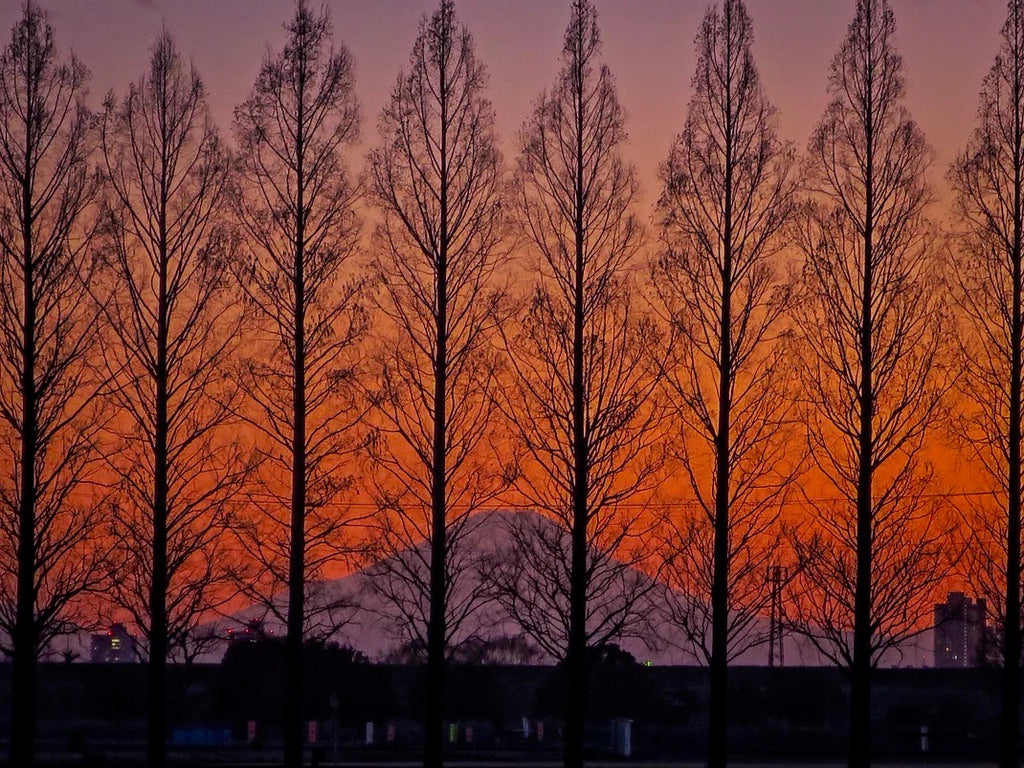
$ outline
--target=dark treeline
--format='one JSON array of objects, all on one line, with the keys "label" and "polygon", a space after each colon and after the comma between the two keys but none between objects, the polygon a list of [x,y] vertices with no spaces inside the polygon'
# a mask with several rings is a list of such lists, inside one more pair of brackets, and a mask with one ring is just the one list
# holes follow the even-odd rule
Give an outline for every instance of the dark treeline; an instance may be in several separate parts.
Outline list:
[{"label": "dark treeline", "polygon": [[[504,157],[484,58],[450,0],[422,19],[406,68],[397,75],[365,160],[356,156],[362,122],[352,56],[334,33],[329,13],[297,0],[283,47],[268,52],[246,99],[235,108],[229,139],[212,120],[203,81],[166,30],[153,43],[149,67],[90,109],[87,68],[58,47],[44,9],[27,1],[0,58],[0,647],[12,662],[11,764],[33,764],[38,661],[58,637],[90,629],[96,616],[119,617],[137,629],[147,670],[147,764],[166,764],[168,664],[195,660],[217,640],[210,620],[252,604],[285,628],[284,764],[303,764],[304,646],[342,635],[354,605],[321,588],[325,578],[362,567],[396,631],[423,665],[424,768],[441,767],[449,664],[490,605],[500,605],[527,643],[560,663],[566,768],[582,767],[590,664],[623,636],[648,638],[656,624],[710,672],[708,766],[728,764],[729,664],[747,649],[776,641],[761,630],[776,588],[790,595],[784,630],[801,634],[850,678],[849,765],[871,764],[872,674],[882,657],[921,630],[939,586],[956,575],[994,606],[1002,677],[1000,766],[1018,766],[1021,650],[1021,402],[1024,379],[1024,0],[1010,0],[994,66],[981,84],[976,128],[938,187],[931,147],[908,111],[894,15],[888,0],[849,0],[853,18],[822,89],[829,102],[803,151],[783,137],[753,57],[754,24],[742,0],[711,2],[695,39],[696,69],[684,122],[661,167],[656,207],[643,211],[636,171],[624,158],[628,127],[592,0],[570,0],[562,51],[551,51],[552,83],[537,96]],[[978,494],[944,493],[929,459],[936,444],[967,459],[985,480]],[[482,511],[504,507],[535,511],[509,520],[495,551],[472,544]],[[947,223],[931,218],[939,195],[953,200]]]}]

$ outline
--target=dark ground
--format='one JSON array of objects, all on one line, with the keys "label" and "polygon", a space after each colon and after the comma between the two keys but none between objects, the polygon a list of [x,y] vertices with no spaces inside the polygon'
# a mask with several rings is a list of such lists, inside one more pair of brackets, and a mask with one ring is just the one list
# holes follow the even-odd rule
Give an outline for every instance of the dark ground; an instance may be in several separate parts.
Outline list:
[{"label": "dark ground", "polygon": [[[878,670],[873,697],[874,750],[878,765],[985,765],[995,755],[998,720],[998,670]],[[279,760],[283,673],[274,660],[249,649],[222,664],[171,667],[172,758],[177,765],[272,765]],[[559,766],[562,677],[557,668],[530,666],[467,666],[451,668],[446,717],[446,761],[466,766]],[[730,674],[731,764],[755,766],[780,764],[815,768],[843,763],[849,689],[841,672],[825,668],[735,668]],[[328,655],[311,661],[305,718],[317,722],[314,748],[320,764],[367,765],[418,765],[421,674],[417,667],[366,664]],[[591,673],[587,741],[591,765],[622,764],[621,733],[617,744],[615,720],[631,719],[631,762],[652,766],[700,764],[706,731],[707,672],[695,667],[647,667],[622,659],[597,665]],[[141,758],[144,734],[145,668],[141,665],[75,664],[43,664],[40,669],[39,754],[41,765],[126,766]],[[0,664],[0,755],[7,738],[9,665]],[[367,722],[373,722],[373,742],[367,745]]]}]

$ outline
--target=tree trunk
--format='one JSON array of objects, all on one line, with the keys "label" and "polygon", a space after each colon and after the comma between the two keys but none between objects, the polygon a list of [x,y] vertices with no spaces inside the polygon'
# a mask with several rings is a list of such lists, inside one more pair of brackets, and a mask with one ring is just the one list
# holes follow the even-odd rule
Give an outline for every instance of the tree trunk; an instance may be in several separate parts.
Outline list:
[{"label": "tree trunk", "polygon": [[[857,546],[858,551],[856,575],[853,661],[851,671],[850,734],[849,762],[850,768],[867,768],[870,764],[870,735],[871,639],[871,565],[870,472],[862,466],[858,492]],[[862,506],[866,504],[869,509],[866,515]]]},{"label": "tree trunk", "polygon": [[304,128],[305,112],[304,98],[306,78],[305,59],[300,57],[295,143],[296,157],[296,231],[294,245],[293,295],[295,310],[293,334],[294,358],[293,399],[292,476],[286,652],[287,695],[284,727],[286,768],[299,768],[303,763],[303,720],[304,686],[303,649],[305,605],[305,545],[306,467],[305,290],[304,270],[305,220]]},{"label": "tree trunk", "polygon": [[[168,269],[166,222],[166,210],[160,210],[160,262],[155,384],[153,523],[152,577],[150,588],[150,608],[148,688],[147,758],[150,768],[160,768],[166,763],[167,711],[167,661],[169,642],[169,625],[167,612],[168,572],[167,543],[168,508],[168,357],[169,313],[167,293]],[[166,195],[161,199],[166,207]]]},{"label": "tree trunk", "polygon": [[[167,594],[169,586],[167,544],[169,474],[168,469],[168,432],[169,338],[168,259],[167,206],[168,196],[167,161],[165,156],[161,170],[160,207],[158,214],[158,237],[159,259],[154,415],[154,459],[152,576],[150,588],[150,613],[148,685],[147,760],[150,768],[161,768],[166,764],[167,712],[167,660],[169,644],[169,624],[167,612]],[[163,146],[167,145],[165,120],[162,120]],[[162,115],[166,115],[167,105],[164,101]]]},{"label": "tree trunk", "polygon": [[[861,375],[859,399],[860,421],[857,499],[856,576],[854,602],[854,642],[851,675],[850,741],[849,768],[869,768],[871,756],[871,727],[872,615],[873,497],[873,419],[874,405],[873,376],[874,366],[872,346],[873,336],[872,300],[873,296],[874,174],[873,157],[874,141],[873,114],[874,108],[872,47],[869,33],[867,60],[865,108],[865,207],[860,342]],[[871,6],[868,2],[866,29],[872,31]]]},{"label": "tree trunk", "polygon": [[301,246],[296,261],[298,276],[295,282],[296,308],[296,323],[294,336],[295,362],[293,393],[292,497],[291,506],[286,654],[287,698],[285,717],[285,766],[295,768],[303,764],[303,686],[303,658],[305,563],[305,526],[306,475],[305,456],[306,434],[304,319],[302,309]]},{"label": "tree trunk", "polygon": [[1009,431],[1007,568],[1006,573],[1006,606],[1004,622],[1004,666],[1002,678],[1000,768],[1019,768],[1019,734],[1021,631],[1020,621],[1021,547],[1021,338],[1022,333],[1021,302],[1020,224],[1016,224],[1011,341],[1012,358],[1011,365]]},{"label": "tree trunk", "polygon": [[432,521],[429,618],[427,638],[426,700],[424,720],[424,768],[440,768],[442,760],[444,687],[446,633],[446,559],[447,555],[446,524],[446,437],[445,432],[446,396],[446,307],[443,298],[446,294],[446,274],[445,255],[441,257],[438,273],[438,344],[435,377],[434,410],[435,419],[434,430],[432,493]]},{"label": "tree trunk", "polygon": [[[33,206],[27,173],[22,187],[23,207],[22,234],[24,259],[22,269],[24,304],[21,395],[22,405],[21,462],[16,620],[13,641],[12,708],[10,758],[13,765],[31,765],[34,760],[36,647],[35,608],[35,467],[37,460],[37,410],[35,376],[36,314],[33,292],[33,247],[31,225]],[[26,166],[30,162],[27,153]]]},{"label": "tree trunk", "polygon": [[1004,665],[1002,681],[1000,744],[1000,768],[1019,768],[1020,710],[1021,608],[1020,600],[1021,578],[1021,437],[1022,337],[1021,253],[1022,247],[1022,169],[1020,161],[1024,130],[1020,120],[1021,85],[1019,64],[1014,72],[1015,115],[1014,122],[1014,223],[1012,260],[1011,349],[1008,439],[1008,510],[1006,585],[1006,603],[1004,621]]},{"label": "tree trunk", "polygon": [[[865,182],[864,264],[861,303],[862,314],[860,334],[861,379],[859,400],[860,420],[858,485],[857,489],[856,574],[854,611],[854,642],[851,675],[850,745],[849,764],[852,768],[867,768],[870,763],[870,722],[871,712],[870,695],[872,660],[872,609],[873,501],[872,494],[873,458],[873,413],[874,409],[872,345],[873,331],[872,303],[873,291],[873,176],[872,81],[870,71],[867,78],[866,140],[867,152]],[[871,30],[870,15],[867,28]]]},{"label": "tree trunk", "polygon": [[291,507],[286,658],[287,696],[285,718],[285,767],[294,768],[303,765],[303,662],[302,658],[304,625],[305,545],[305,426],[304,340],[301,325],[301,312],[297,312],[295,336],[295,371],[293,397],[294,416],[293,435],[292,498]]},{"label": "tree trunk", "polygon": [[[154,530],[153,547],[153,571],[150,595],[150,614],[148,682],[147,761],[151,768],[160,768],[166,763],[167,709],[167,681],[168,621],[166,605],[167,593],[167,544],[166,531],[167,517],[166,404],[158,394],[157,446],[155,466],[156,470],[153,511]],[[166,391],[166,376],[158,384],[158,391]],[[160,420],[159,413],[164,412],[164,418]]]},{"label": "tree trunk", "polygon": [[573,373],[574,484],[572,504],[570,603],[569,631],[566,658],[567,689],[565,721],[565,768],[581,768],[584,761],[587,653],[586,622],[587,582],[588,466],[585,424],[585,386],[583,380],[583,324],[582,235],[578,241]]},{"label": "tree trunk", "polygon": [[436,304],[436,334],[437,340],[434,377],[434,416],[431,515],[430,601],[427,637],[426,702],[424,721],[424,768],[442,768],[446,651],[447,561],[447,415],[446,402],[447,390],[448,290],[447,281],[449,233],[448,228],[448,126],[447,55],[449,40],[442,37],[439,59],[440,81],[440,138],[439,239]]},{"label": "tree trunk", "polygon": [[[730,421],[732,380],[731,359],[732,248],[733,162],[732,147],[733,129],[731,69],[732,63],[732,42],[726,44],[725,131],[725,172],[722,289],[719,332],[720,352],[718,363],[719,389],[719,411],[715,446],[716,456],[713,582],[712,587],[712,651],[710,665],[709,768],[724,768],[727,762],[728,742],[728,686],[729,570],[731,425]],[[731,38],[732,5],[725,2],[726,37]]]},{"label": "tree trunk", "polygon": [[[718,433],[716,441],[716,473],[712,602],[712,650],[710,664],[709,764],[710,768],[723,768],[727,763],[728,684],[727,675],[728,657],[729,605],[730,463],[731,452],[730,439],[731,341],[730,336],[731,316],[730,246],[726,244],[726,271],[721,312],[722,331],[721,342]],[[726,232],[730,231],[728,212],[726,218]]]},{"label": "tree trunk", "polygon": [[[870,694],[872,663],[872,630],[872,556],[873,552],[872,529],[872,417],[873,405],[871,351],[871,271],[870,266],[871,236],[869,227],[865,240],[865,267],[862,330],[861,336],[862,356],[860,415],[861,425],[859,471],[857,494],[857,558],[854,613],[854,642],[851,675],[850,746],[850,768],[867,768],[870,763]],[[868,197],[870,201],[870,182]]]},{"label": "tree trunk", "polygon": [[587,649],[585,628],[586,606],[586,533],[584,516],[582,525],[574,523],[571,536],[572,558],[572,571],[570,587],[570,628],[566,658],[566,674],[567,690],[565,704],[565,747],[564,762],[565,768],[582,768],[584,761],[586,710]]},{"label": "tree trunk", "polygon": [[[584,380],[584,346],[585,342],[584,311],[585,220],[584,215],[584,151],[583,142],[584,120],[582,98],[584,70],[581,55],[577,55],[575,87],[579,89],[580,97],[577,101],[575,205],[575,266],[572,380],[572,422],[574,455],[571,541],[570,612],[566,659],[567,685],[565,722],[565,768],[582,768],[584,761],[586,706],[587,638],[586,631],[588,497],[588,450],[586,424],[586,404],[587,384]],[[583,24],[577,24],[579,51],[583,48]]]}]

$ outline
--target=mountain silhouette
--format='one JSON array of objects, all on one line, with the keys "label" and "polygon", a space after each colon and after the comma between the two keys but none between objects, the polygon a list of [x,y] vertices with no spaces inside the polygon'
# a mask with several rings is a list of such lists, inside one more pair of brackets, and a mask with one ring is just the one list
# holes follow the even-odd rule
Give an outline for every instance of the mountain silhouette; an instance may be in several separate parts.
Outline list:
[{"label": "mountain silhouette", "polygon": [[[343,577],[310,583],[308,601],[348,605],[344,625],[326,639],[353,647],[373,660],[399,659],[409,644],[408,634],[402,630],[402,619],[372,584],[391,564],[385,562],[371,565]],[[652,631],[648,637],[623,637],[614,642],[639,660],[659,665],[697,663],[694,653],[688,651],[682,633],[658,610],[663,601],[699,599],[681,593],[633,568],[632,578],[646,593]],[[538,526],[548,535],[557,535],[558,524],[537,513],[521,510],[489,510],[472,515],[461,544],[463,551],[500,557],[508,542],[509,530],[528,516],[530,526]],[[481,607],[453,638],[453,644],[495,642],[521,637],[521,629],[494,599],[484,601]],[[827,662],[805,638],[786,634],[784,652],[786,665],[821,665]],[[283,636],[285,627],[268,615],[265,608],[253,606],[234,613],[223,626],[241,626],[262,618],[262,628],[268,635]],[[761,645],[742,653],[733,663],[744,665],[766,665],[768,660],[767,645]],[[921,648],[908,648],[900,665],[921,666],[926,662]],[[422,557],[425,561],[430,550],[426,541],[412,551],[395,554],[389,560]],[[480,588],[480,574],[468,569],[462,585],[462,594]],[[751,632],[766,635],[768,621],[767,617],[754,622]],[[535,660],[540,663],[552,663],[554,659],[538,650]],[[411,590],[399,597],[412,601],[416,599]],[[287,594],[279,595],[283,605]]]}]

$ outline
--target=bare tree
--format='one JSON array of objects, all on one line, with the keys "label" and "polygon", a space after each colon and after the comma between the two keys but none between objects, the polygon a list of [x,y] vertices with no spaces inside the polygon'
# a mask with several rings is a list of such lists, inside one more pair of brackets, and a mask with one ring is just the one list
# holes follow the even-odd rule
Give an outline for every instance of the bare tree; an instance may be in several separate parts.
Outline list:
[{"label": "bare tree", "polygon": [[[502,304],[498,272],[506,254],[502,163],[495,136],[493,110],[484,93],[487,78],[467,30],[456,19],[453,2],[442,0],[433,16],[422,21],[407,73],[401,74],[380,119],[381,146],[370,157],[373,194],[383,218],[376,236],[374,269],[381,288],[378,306],[384,333],[374,399],[378,431],[372,455],[384,475],[376,490],[382,510],[381,536],[389,556],[405,551],[405,565],[396,574],[430,607],[426,620],[427,679],[424,765],[435,768],[441,764],[444,671],[447,643],[465,613],[448,599],[455,589],[451,556],[468,527],[470,515],[506,486],[490,457],[488,435],[494,360],[488,343]],[[430,541],[429,552],[415,548],[423,540]]]},{"label": "bare tree", "polygon": [[34,759],[36,661],[52,638],[73,628],[77,618],[75,599],[98,584],[100,551],[94,542],[101,495],[89,480],[97,457],[98,379],[91,365],[96,339],[96,310],[86,292],[94,270],[87,248],[92,228],[86,214],[97,193],[96,177],[89,167],[94,145],[94,118],[84,106],[87,70],[75,59],[60,63],[52,30],[43,11],[27,2],[0,57],[0,440],[5,461],[0,480],[0,586],[5,596],[0,603],[0,626],[9,638],[3,649],[13,658],[10,763],[29,766]]},{"label": "bare tree", "polygon": [[112,429],[119,448],[110,455],[110,466],[120,479],[121,500],[112,525],[121,556],[115,567],[112,588],[116,600],[142,630],[149,663],[147,754],[150,766],[166,762],[166,669],[169,653],[226,594],[226,537],[222,534],[230,519],[228,504],[244,472],[239,450],[222,430],[232,418],[227,363],[237,320],[231,305],[231,276],[226,234],[220,221],[229,161],[210,119],[200,78],[183,64],[169,34],[163,33],[153,47],[149,73],[131,86],[121,103],[108,96],[100,134],[110,198],[105,212],[108,320],[115,338],[108,346],[107,365],[117,384],[113,398],[121,413]]},{"label": "bare tree", "polygon": [[[285,725],[285,765],[301,765],[304,734],[302,648],[307,635],[329,636],[347,619],[347,603],[309,589],[327,567],[350,554],[352,518],[339,503],[353,483],[343,463],[355,445],[352,427],[359,416],[353,380],[359,367],[358,344],[369,322],[360,300],[362,285],[352,267],[360,227],[353,208],[358,191],[344,165],[342,153],[358,139],[359,109],[355,96],[352,58],[345,47],[335,49],[328,11],[315,14],[301,0],[286,28],[289,36],[282,51],[266,59],[248,100],[235,110],[235,130],[239,146],[236,209],[242,232],[239,277],[254,316],[254,336],[240,381],[253,408],[246,420],[260,431],[265,445],[257,448],[262,460],[250,508],[255,513],[237,525],[242,544],[257,570],[243,569],[242,592],[277,616],[287,627],[287,721]],[[288,601],[282,605],[281,593],[286,587]]]},{"label": "bare tree", "polygon": [[[785,242],[781,235],[794,210],[794,151],[776,137],[776,110],[765,97],[751,52],[753,30],[743,0],[728,0],[708,10],[696,42],[698,60],[686,124],[660,174],[665,186],[659,204],[666,249],[655,267],[654,284],[676,342],[665,380],[678,407],[685,444],[678,453],[700,511],[683,525],[687,538],[678,541],[670,570],[698,577],[681,587],[699,586],[701,576],[711,583],[682,604],[685,630],[700,648],[704,645],[710,618],[710,662],[709,766],[724,766],[727,758],[727,668],[729,657],[754,640],[746,631],[769,603],[765,575],[779,537],[778,520],[799,463],[791,454],[789,368],[780,339],[792,289],[779,255]],[[710,615],[700,609],[710,597]]]},{"label": "bare tree", "polygon": [[[524,629],[540,642],[545,629],[554,633],[544,640],[564,662],[567,676],[565,763],[568,768],[582,766],[588,643],[602,645],[621,630],[632,609],[600,599],[601,590],[629,588],[629,566],[645,519],[624,505],[652,482],[661,461],[655,446],[662,418],[656,393],[659,384],[649,351],[659,343],[657,325],[639,309],[631,271],[636,265],[643,232],[632,211],[639,192],[634,169],[622,161],[619,150],[626,140],[623,111],[618,101],[611,72],[600,60],[600,37],[595,8],[588,0],[573,0],[561,58],[561,70],[555,87],[540,96],[523,128],[516,186],[518,208],[536,259],[530,265],[537,280],[515,323],[503,330],[511,381],[500,402],[524,457],[517,488],[526,501],[558,524],[557,536],[527,530],[518,543],[527,585],[535,579],[547,584],[524,595],[519,607]],[[538,602],[546,588],[551,601]]]},{"label": "bare tree", "polygon": [[977,127],[966,147],[952,165],[948,175],[956,195],[954,212],[957,229],[951,275],[954,279],[953,291],[967,333],[960,334],[964,414],[959,422],[963,436],[994,485],[991,505],[977,504],[970,519],[971,540],[968,551],[976,554],[970,574],[994,607],[1001,622],[1004,645],[1000,750],[1000,766],[1019,766],[1021,621],[1021,410],[1024,331],[1022,237],[1024,233],[1024,2],[1010,0],[999,53],[981,88]]},{"label": "bare tree", "polygon": [[926,435],[939,413],[947,383],[940,365],[940,324],[943,315],[935,261],[924,211],[930,195],[924,178],[932,155],[922,134],[903,106],[902,62],[894,47],[895,21],[887,0],[859,0],[853,22],[832,65],[829,83],[831,102],[810,141],[807,183],[811,194],[796,236],[805,256],[803,295],[796,312],[802,343],[799,356],[813,463],[841,498],[836,504],[809,502],[817,512],[815,536],[796,545],[804,562],[803,627],[822,649],[851,673],[850,766],[868,766],[870,759],[870,672],[880,653],[922,619],[922,597],[932,589],[940,566],[940,532],[933,505],[924,495],[932,475],[921,454]]}]

